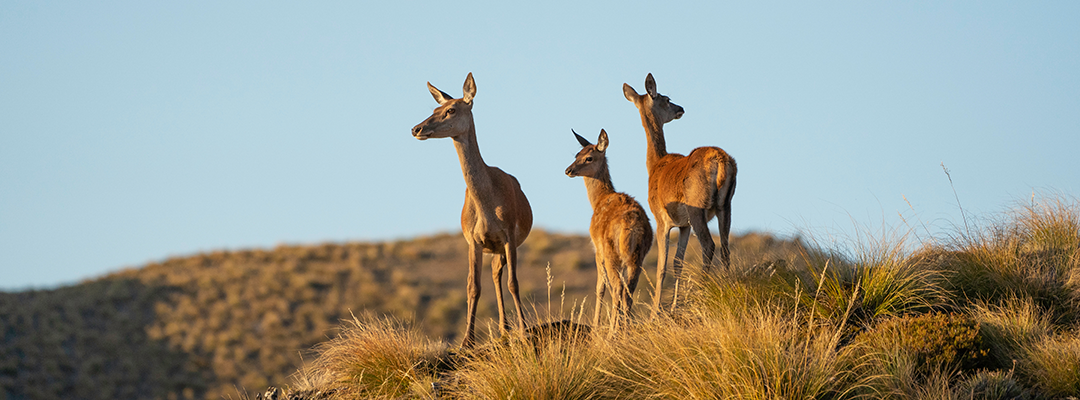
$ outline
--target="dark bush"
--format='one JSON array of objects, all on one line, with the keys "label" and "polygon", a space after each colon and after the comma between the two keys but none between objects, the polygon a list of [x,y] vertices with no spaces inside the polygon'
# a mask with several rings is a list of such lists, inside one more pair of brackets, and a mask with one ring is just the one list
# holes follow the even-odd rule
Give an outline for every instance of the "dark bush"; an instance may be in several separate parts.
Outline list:
[{"label": "dark bush", "polygon": [[992,366],[989,347],[980,332],[980,326],[974,319],[960,314],[935,313],[904,316],[886,320],[871,329],[860,334],[854,341],[871,347],[896,346],[913,356],[916,363],[928,372],[935,368],[957,368],[962,371],[972,371]]}]

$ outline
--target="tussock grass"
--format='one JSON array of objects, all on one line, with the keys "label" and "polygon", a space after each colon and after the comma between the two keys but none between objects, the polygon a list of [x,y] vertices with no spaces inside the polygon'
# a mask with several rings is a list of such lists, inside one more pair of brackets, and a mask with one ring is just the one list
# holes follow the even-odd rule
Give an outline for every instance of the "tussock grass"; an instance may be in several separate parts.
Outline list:
[{"label": "tussock grass", "polygon": [[946,247],[950,252],[943,264],[952,271],[949,288],[957,293],[958,300],[998,303],[1019,297],[1030,298],[1042,309],[1048,311],[1055,323],[1068,324],[1075,322],[1080,318],[1080,224],[1080,205],[1076,200],[1059,197],[1026,204],[1005,215],[1004,219],[986,227],[956,235]]},{"label": "tussock grass", "polygon": [[[556,335],[546,340],[524,340],[514,334],[460,355],[457,362],[425,370],[443,352],[428,342],[407,339],[400,327],[383,324],[369,329],[356,322],[336,342],[322,347],[322,357],[306,369],[313,387],[325,383],[363,386],[349,393],[355,396],[520,399],[563,398],[586,399],[1024,399],[1063,398],[1080,394],[1080,265],[1080,204],[1054,199],[1021,207],[999,223],[963,232],[943,241],[913,242],[909,233],[865,236],[849,247],[794,244],[782,253],[765,251],[734,255],[734,266],[703,274],[698,266],[688,262],[680,289],[678,308],[653,319],[638,311],[628,325],[617,331],[595,330],[591,336]],[[356,347],[335,357],[339,345]],[[549,274],[548,316],[552,317]]]},{"label": "tussock grass", "polygon": [[788,261],[783,259],[777,261],[749,265],[744,269],[731,269],[718,271],[706,276],[697,264],[686,264],[687,287],[691,288],[688,302],[691,313],[699,313],[698,318],[720,317],[734,313],[743,313],[753,310],[766,309],[796,311],[798,304],[798,291],[802,287],[794,287],[788,282],[792,279]]},{"label": "tussock grass", "polygon": [[854,242],[854,251],[835,248],[824,250],[809,250],[802,254],[803,268],[795,273],[802,288],[800,302],[824,318],[836,319],[850,312],[853,324],[858,328],[862,328],[884,318],[919,312],[926,312],[942,305],[947,294],[941,285],[944,273],[924,263],[926,249],[912,254],[910,249],[909,234],[878,237],[865,235]]},{"label": "tussock grass", "polygon": [[689,312],[683,320],[663,319],[644,323],[607,345],[610,354],[603,371],[610,377],[609,395],[622,398],[664,398],[693,399],[716,398],[761,399],[796,398],[837,398],[850,390],[844,350],[838,349],[839,327],[824,323],[808,326],[797,323],[789,317],[787,312],[774,306],[766,306],[739,310],[714,310],[708,315]]},{"label": "tussock grass", "polygon": [[974,305],[969,311],[980,324],[981,330],[991,349],[991,354],[996,360],[999,368],[1012,368],[1015,361],[1021,357],[1024,348],[1051,337],[1054,331],[1049,315],[1041,310],[1030,298],[1012,298],[1003,301],[1001,304],[993,305],[982,303]]},{"label": "tussock grass", "polygon": [[1018,370],[1031,382],[1032,386],[1049,396],[1056,398],[1080,395],[1080,334],[1074,333],[1051,336],[1039,341],[1033,341],[1022,347],[1022,356],[1018,362]]},{"label": "tussock grass", "polygon": [[506,342],[467,356],[456,371],[452,374],[454,383],[448,392],[449,397],[471,399],[579,399],[600,398],[604,377],[598,368],[602,355],[597,349],[579,340],[555,337],[543,338],[536,342],[523,341],[515,335],[511,335]]},{"label": "tussock grass", "polygon": [[978,372],[954,388],[955,398],[959,399],[980,400],[1001,400],[1005,399],[1016,400],[1030,400],[1034,398],[1030,390],[1022,386],[1015,378],[1012,370],[1006,371],[1001,370],[995,371],[984,371]]},{"label": "tussock grass", "polygon": [[316,347],[318,357],[298,372],[296,392],[312,392],[319,391],[332,393],[331,398],[349,399],[360,398],[434,398],[432,383],[436,381],[436,367],[447,357],[445,344],[432,342],[417,332],[389,319],[367,318],[359,319],[354,316],[338,337]]}]

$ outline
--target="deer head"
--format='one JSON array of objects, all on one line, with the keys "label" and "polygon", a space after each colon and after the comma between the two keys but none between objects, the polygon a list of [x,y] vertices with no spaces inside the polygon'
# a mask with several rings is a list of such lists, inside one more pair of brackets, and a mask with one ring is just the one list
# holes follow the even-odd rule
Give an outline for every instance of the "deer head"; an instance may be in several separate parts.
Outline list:
[{"label": "deer head", "polygon": [[584,148],[575,156],[575,160],[565,171],[566,175],[573,177],[579,176],[594,177],[606,170],[606,157],[605,152],[609,142],[607,133],[602,129],[599,136],[597,144],[594,145],[584,138],[572,130],[579,143]]},{"label": "deer head", "polygon": [[684,114],[684,109],[680,106],[671,102],[669,97],[658,93],[656,89],[656,84],[651,72],[646,77],[645,83],[646,95],[640,95],[629,85],[624,83],[623,88],[624,96],[630,101],[641,111],[643,115],[650,115],[654,118],[661,124],[665,124],[673,120],[678,119]]},{"label": "deer head", "polygon": [[472,101],[476,92],[476,88],[471,71],[463,84],[463,98],[455,99],[446,93],[438,89],[428,82],[427,86],[430,92],[439,105],[427,119],[412,128],[412,135],[421,141],[431,138],[455,137],[470,132],[473,128],[473,118],[471,113]]}]

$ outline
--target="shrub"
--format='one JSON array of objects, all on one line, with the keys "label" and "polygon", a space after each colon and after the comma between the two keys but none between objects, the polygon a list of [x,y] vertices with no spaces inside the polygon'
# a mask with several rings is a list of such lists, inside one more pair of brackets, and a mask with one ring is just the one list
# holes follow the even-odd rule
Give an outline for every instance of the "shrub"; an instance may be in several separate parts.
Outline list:
[{"label": "shrub", "polygon": [[980,333],[979,324],[973,318],[957,314],[935,313],[894,318],[882,322],[869,331],[861,333],[854,342],[867,348],[872,352],[889,352],[898,349],[906,354],[916,366],[922,369],[921,373],[927,377],[932,370],[939,368],[946,370],[958,369],[962,371],[973,370],[986,367],[990,361],[989,354],[990,350]]}]

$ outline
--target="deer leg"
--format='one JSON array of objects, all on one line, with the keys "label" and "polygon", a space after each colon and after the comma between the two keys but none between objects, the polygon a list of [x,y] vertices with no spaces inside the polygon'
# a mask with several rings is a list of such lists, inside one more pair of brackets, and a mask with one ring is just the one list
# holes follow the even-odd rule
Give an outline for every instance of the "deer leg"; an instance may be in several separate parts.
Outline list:
[{"label": "deer leg", "polygon": [[673,262],[674,268],[674,274],[677,281],[681,278],[681,273],[684,262],[684,256],[688,241],[691,231],[691,227],[679,227],[679,232],[677,246]]},{"label": "deer leg", "polygon": [[600,253],[599,247],[597,247],[596,254],[597,281],[596,290],[596,296],[593,323],[593,329],[598,329],[599,325],[601,306],[606,290],[606,284],[607,278],[604,269],[603,257]]},{"label": "deer leg", "polygon": [[624,261],[624,267],[627,272],[625,299],[625,309],[628,316],[634,302],[633,298],[633,294],[635,291],[642,268],[640,264],[633,261]]},{"label": "deer leg", "polygon": [[708,272],[711,268],[715,249],[715,245],[708,227],[708,222],[705,210],[702,209],[693,211],[690,217],[691,227],[696,234],[702,251],[702,267],[703,271]]},{"label": "deer leg", "polygon": [[624,299],[625,287],[619,270],[619,266],[613,265],[608,265],[606,269],[607,275],[607,280],[612,289],[612,309],[609,326],[609,337],[615,334],[615,330],[619,323],[619,321],[623,316],[623,308],[625,304]]},{"label": "deer leg", "polygon": [[720,210],[717,214],[719,225],[720,248],[719,246],[720,265],[726,268],[730,268],[730,257],[729,240],[731,220],[731,208],[730,197],[720,208]]},{"label": "deer leg", "polygon": [[465,335],[461,346],[467,348],[472,347],[475,341],[474,332],[474,326],[478,299],[480,298],[481,288],[479,274],[481,268],[482,256],[482,249],[479,244],[469,243],[470,250],[469,257],[469,271],[467,283],[467,323]]},{"label": "deer leg", "polygon": [[679,227],[679,232],[677,246],[673,261],[676,290],[672,300],[672,310],[674,310],[677,300],[678,291],[677,289],[682,276],[682,269],[685,261],[684,257],[686,248],[691,230],[691,227]]},{"label": "deer leg", "polygon": [[665,277],[667,260],[668,244],[668,237],[672,227],[663,223],[658,218],[656,236],[658,251],[658,255],[655,288],[653,295],[653,312],[654,316],[658,315],[661,310],[660,306],[663,281]]},{"label": "deer leg", "polygon": [[507,285],[514,302],[518,318],[518,326],[521,335],[525,335],[525,317],[520,299],[518,283],[516,271],[517,269],[517,244],[512,240],[508,240],[505,246],[505,253],[507,261],[508,271],[508,281]]},{"label": "deer leg", "polygon": [[736,177],[734,173],[730,177],[730,182],[727,187],[727,191],[718,208],[717,217],[718,215],[720,242],[720,264],[726,268],[730,268],[730,259],[729,238],[730,234],[732,201],[736,186]]},{"label": "deer leg", "polygon": [[503,255],[495,254],[492,258],[492,279],[493,279],[499,314],[499,319],[500,333],[504,334],[509,330],[509,326],[505,312],[503,291],[502,284],[502,275],[506,257]]}]

